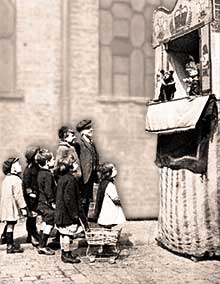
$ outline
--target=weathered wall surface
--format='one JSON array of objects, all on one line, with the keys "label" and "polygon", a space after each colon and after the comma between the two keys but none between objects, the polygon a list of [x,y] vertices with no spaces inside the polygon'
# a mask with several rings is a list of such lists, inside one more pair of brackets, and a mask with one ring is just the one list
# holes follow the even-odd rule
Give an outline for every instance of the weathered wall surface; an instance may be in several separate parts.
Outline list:
[{"label": "weathered wall surface", "polygon": [[[144,0],[140,1],[124,0],[116,0],[84,1],[83,7],[80,0],[71,1],[69,18],[70,24],[70,47],[69,51],[70,65],[69,87],[71,100],[70,109],[70,117],[73,122],[85,117],[95,119],[96,138],[102,161],[111,160],[119,166],[118,188],[127,217],[138,218],[155,217],[158,213],[158,173],[154,163],[156,147],[156,136],[146,134],[144,130],[145,112],[145,102],[153,97],[154,82],[154,52],[151,46],[152,16],[154,9],[159,5],[168,4],[158,1]],[[173,1],[167,1],[169,5]]]},{"label": "weathered wall surface", "polygon": [[[112,160],[117,164],[119,169],[118,186],[120,196],[124,205],[126,216],[130,218],[144,218],[158,216],[158,172],[153,162],[155,157],[156,137],[146,134],[144,130],[145,108],[146,101],[153,97],[153,87],[154,53],[150,46],[151,36],[151,19],[154,7],[164,4],[170,6],[173,1],[131,0],[84,0],[82,5],[82,0],[14,0],[9,3],[14,5],[15,13],[15,36],[13,40],[15,65],[14,80],[15,84],[9,94],[0,94],[0,163],[8,156],[16,154],[22,157],[26,147],[30,144],[39,144],[47,146],[52,150],[56,149],[58,127],[65,122],[75,125],[80,119],[89,118],[94,119],[97,145],[101,156],[101,161]],[[110,28],[111,38],[107,39]]]},{"label": "weathered wall surface", "polygon": [[13,6],[15,18],[15,42],[13,42],[15,49],[14,57],[16,65],[16,70],[14,80],[14,87],[8,94],[0,93],[0,113],[1,141],[0,139],[1,162],[7,157],[15,154],[21,156],[28,144],[39,143],[45,145],[56,143],[56,133],[54,132],[60,123],[60,91],[61,81],[60,77],[61,63],[61,0],[54,0],[52,5],[50,0],[38,0],[34,1],[24,0],[13,1]]}]

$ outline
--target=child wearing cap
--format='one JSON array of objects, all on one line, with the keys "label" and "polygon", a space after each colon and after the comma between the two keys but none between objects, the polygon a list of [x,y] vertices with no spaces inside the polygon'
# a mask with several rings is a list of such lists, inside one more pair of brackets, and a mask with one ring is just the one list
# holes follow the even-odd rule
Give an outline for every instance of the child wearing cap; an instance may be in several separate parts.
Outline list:
[{"label": "child wearing cap", "polygon": [[29,212],[29,215],[26,220],[26,227],[28,235],[27,240],[27,242],[31,242],[33,246],[35,246],[39,244],[39,236],[36,225],[36,219],[37,215],[36,211],[38,203],[39,193],[37,178],[39,170],[39,167],[35,160],[35,157],[40,148],[37,146],[29,146],[26,151],[25,155],[27,163],[27,165],[24,171],[23,176],[23,188],[25,200],[27,204]]},{"label": "child wearing cap", "polygon": [[39,166],[39,171],[37,179],[39,191],[39,199],[38,203],[37,210],[43,217],[43,223],[40,241],[38,251],[39,254],[52,255],[56,253],[47,246],[47,242],[50,234],[54,226],[55,203],[56,197],[56,186],[54,178],[51,170],[53,169],[55,161],[52,153],[45,149],[40,149],[36,155],[35,159]]},{"label": "child wearing cap", "polygon": [[58,131],[58,135],[60,140],[59,143],[56,155],[55,166],[54,168],[56,173],[57,166],[60,161],[65,158],[69,156],[73,156],[76,161],[77,165],[76,170],[75,168],[74,172],[72,168],[72,172],[76,178],[80,178],[81,176],[81,170],[77,153],[74,146],[76,141],[76,139],[75,132],[70,128],[66,126],[62,126]]},{"label": "child wearing cap", "polygon": [[72,173],[73,170],[78,167],[78,165],[73,155],[69,155],[61,160],[57,165],[57,169],[60,176],[57,187],[56,203],[55,220],[56,226],[60,234],[61,256],[62,261],[66,263],[79,263],[80,259],[75,255],[72,254],[70,248],[70,239],[75,235],[78,230],[80,206],[80,200],[79,187],[78,182],[76,178]]},{"label": "child wearing cap", "polygon": [[[58,135],[60,140],[59,143],[56,155],[55,168],[56,175],[59,179],[59,165],[63,163],[62,162],[63,160],[70,159],[74,158],[74,167],[69,167],[69,170],[71,173],[76,179],[78,184],[79,184],[79,179],[80,179],[82,175],[79,158],[75,148],[76,144],[76,139],[75,132],[70,128],[66,126],[62,126],[58,131]],[[80,209],[80,219],[82,224],[85,229],[85,230],[89,230],[89,226],[88,221],[86,217],[82,208],[81,206]],[[79,236],[83,236],[83,231],[82,233],[83,228],[81,228],[81,233],[79,229]]]},{"label": "child wearing cap", "polygon": [[21,171],[21,166],[18,158],[13,157],[8,159],[4,161],[2,169],[5,177],[2,183],[1,192],[0,215],[0,220],[6,222],[5,232],[7,247],[7,253],[19,253],[23,252],[23,249],[15,245],[13,236],[14,232],[14,228],[18,220],[22,215],[27,217],[27,212],[26,203],[23,196],[22,181],[20,177]]}]

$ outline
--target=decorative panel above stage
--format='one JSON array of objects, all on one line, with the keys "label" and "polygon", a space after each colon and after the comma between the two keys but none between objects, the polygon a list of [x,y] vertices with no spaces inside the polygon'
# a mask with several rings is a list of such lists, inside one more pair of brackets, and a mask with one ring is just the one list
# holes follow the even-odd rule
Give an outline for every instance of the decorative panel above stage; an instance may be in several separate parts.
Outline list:
[{"label": "decorative panel above stage", "polygon": [[173,10],[169,11],[163,8],[159,8],[159,9],[155,11],[153,21],[154,28],[153,31],[153,47],[159,46],[161,42],[165,42],[171,39],[185,34],[189,32],[205,25],[209,23],[213,20],[213,14],[212,1],[208,0],[179,0],[176,4]]}]

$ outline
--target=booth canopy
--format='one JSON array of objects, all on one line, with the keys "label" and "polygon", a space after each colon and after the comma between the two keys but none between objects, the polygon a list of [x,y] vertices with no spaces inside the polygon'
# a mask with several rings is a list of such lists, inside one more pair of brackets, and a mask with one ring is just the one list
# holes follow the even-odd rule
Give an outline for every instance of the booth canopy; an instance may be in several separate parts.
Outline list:
[{"label": "booth canopy", "polygon": [[209,141],[213,139],[213,136],[216,129],[218,118],[216,99],[214,95],[201,96],[190,98],[190,97],[162,103],[152,103],[147,106],[146,127],[147,131],[158,133],[157,148],[157,153],[155,162],[158,167],[167,167],[174,170],[183,169],[187,169],[195,173],[206,174],[207,170]]},{"label": "booth canopy", "polygon": [[170,101],[166,102],[157,103],[151,102],[153,103],[147,105],[146,122],[146,131],[150,132],[159,133],[169,133],[188,130],[190,129],[194,129],[209,99],[208,95],[200,96],[191,98],[187,97],[180,99]]}]

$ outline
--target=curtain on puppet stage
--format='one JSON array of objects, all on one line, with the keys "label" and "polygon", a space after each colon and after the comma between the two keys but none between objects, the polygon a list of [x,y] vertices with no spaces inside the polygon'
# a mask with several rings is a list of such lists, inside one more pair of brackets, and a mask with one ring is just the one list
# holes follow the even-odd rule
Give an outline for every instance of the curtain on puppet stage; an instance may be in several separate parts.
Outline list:
[{"label": "curtain on puppet stage", "polygon": [[209,141],[212,137],[217,123],[217,109],[215,96],[212,95],[208,96],[204,96],[196,97],[192,99],[186,98],[171,101],[164,103],[153,104],[148,106],[146,120],[146,130],[151,132],[158,133],[157,152],[155,164],[159,167],[167,167],[174,170],[183,169],[187,169],[195,173],[205,174],[207,170]]}]

